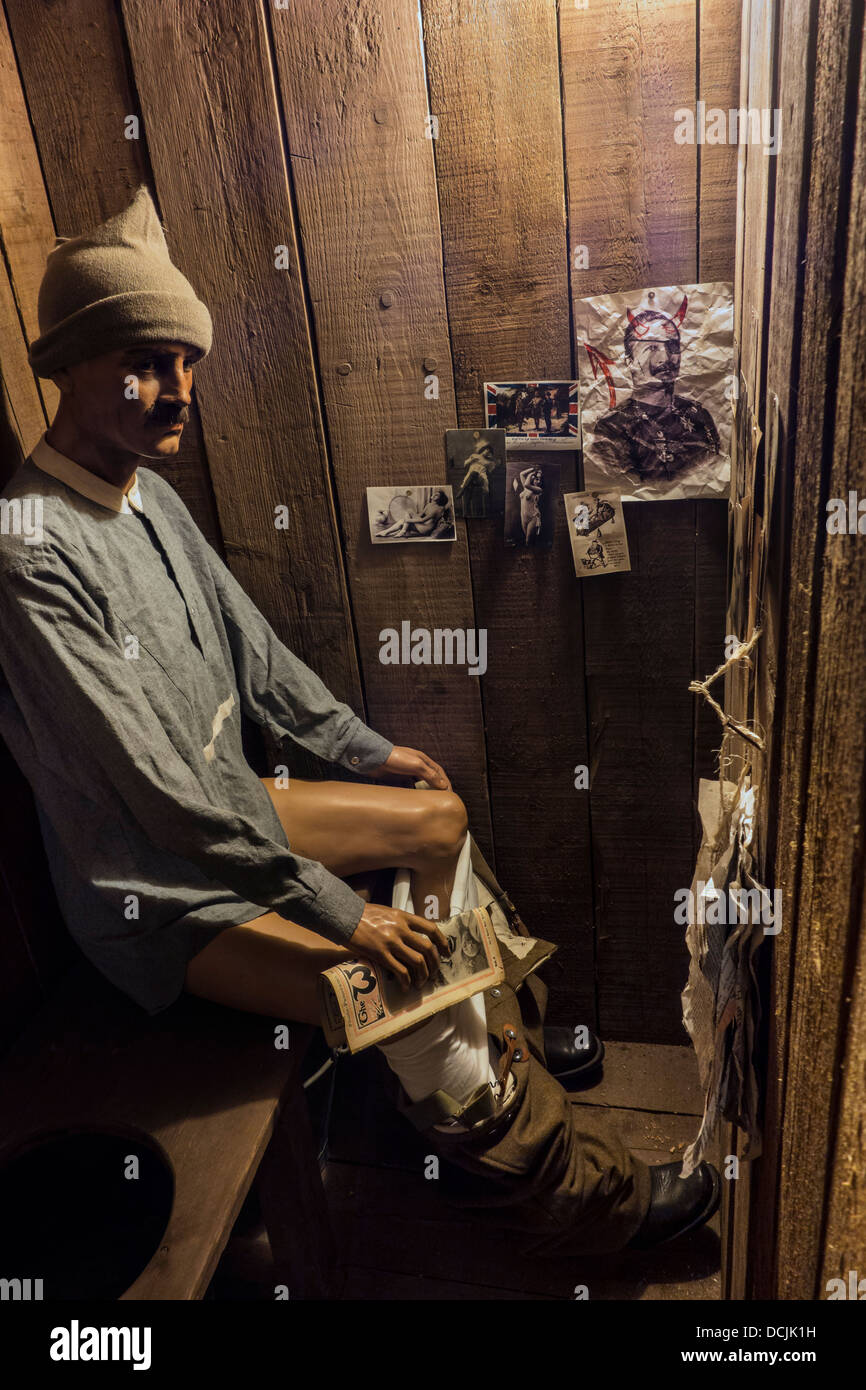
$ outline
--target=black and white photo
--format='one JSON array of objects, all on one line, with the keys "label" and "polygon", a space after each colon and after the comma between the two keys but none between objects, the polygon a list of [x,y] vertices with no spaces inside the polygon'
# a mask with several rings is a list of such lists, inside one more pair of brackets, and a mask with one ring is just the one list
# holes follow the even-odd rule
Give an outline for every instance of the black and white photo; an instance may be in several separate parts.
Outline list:
[{"label": "black and white photo", "polygon": [[383,487],[367,487],[367,503],[371,540],[377,544],[402,542],[453,541],[456,537],[452,491],[451,486],[429,486]]},{"label": "black and white photo", "polygon": [[500,429],[458,429],[446,431],[447,478],[453,490],[456,517],[483,518],[503,515],[505,504],[505,465],[506,457],[505,432]]}]

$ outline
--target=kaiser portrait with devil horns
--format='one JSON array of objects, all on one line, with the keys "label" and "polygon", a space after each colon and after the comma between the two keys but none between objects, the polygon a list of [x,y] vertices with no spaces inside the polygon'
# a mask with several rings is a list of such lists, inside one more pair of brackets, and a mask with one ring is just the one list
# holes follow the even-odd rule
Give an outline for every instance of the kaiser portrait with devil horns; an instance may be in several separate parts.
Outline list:
[{"label": "kaiser portrait with devil horns", "polygon": [[631,392],[623,403],[617,403],[616,363],[601,348],[584,343],[594,380],[606,382],[608,411],[598,415],[591,424],[591,454],[610,477],[610,469],[622,473],[640,487],[657,485],[664,491],[676,481],[715,470],[725,456],[716,422],[707,407],[677,388],[683,351],[681,332],[689,307],[689,296],[683,293],[678,308],[671,316],[652,306],[635,312],[627,307],[623,344],[624,369],[619,366],[621,388],[630,379]]}]

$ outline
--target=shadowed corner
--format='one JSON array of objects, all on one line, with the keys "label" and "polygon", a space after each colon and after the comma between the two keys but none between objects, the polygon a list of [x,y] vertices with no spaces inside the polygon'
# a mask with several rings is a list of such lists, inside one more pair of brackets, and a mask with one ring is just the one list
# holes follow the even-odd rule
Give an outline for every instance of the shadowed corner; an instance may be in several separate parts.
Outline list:
[{"label": "shadowed corner", "polygon": [[24,460],[24,453],[20,437],[14,419],[14,413],[5,380],[0,372],[0,491],[6,486]]}]

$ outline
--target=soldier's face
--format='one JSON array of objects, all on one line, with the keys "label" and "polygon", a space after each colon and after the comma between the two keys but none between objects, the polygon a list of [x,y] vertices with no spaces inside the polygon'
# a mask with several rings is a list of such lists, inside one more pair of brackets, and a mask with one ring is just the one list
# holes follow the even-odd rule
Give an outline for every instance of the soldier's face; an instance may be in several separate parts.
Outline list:
[{"label": "soldier's face", "polygon": [[55,379],[67,398],[67,404],[82,431],[116,448],[152,459],[171,457],[177,453],[184,426],[190,415],[193,364],[200,358],[201,352],[180,343],[166,341],[107,353],[66,370]]},{"label": "soldier's face", "polygon": [[675,381],[680,371],[680,346],[678,342],[651,340],[634,344],[629,365],[635,387],[649,384]]}]

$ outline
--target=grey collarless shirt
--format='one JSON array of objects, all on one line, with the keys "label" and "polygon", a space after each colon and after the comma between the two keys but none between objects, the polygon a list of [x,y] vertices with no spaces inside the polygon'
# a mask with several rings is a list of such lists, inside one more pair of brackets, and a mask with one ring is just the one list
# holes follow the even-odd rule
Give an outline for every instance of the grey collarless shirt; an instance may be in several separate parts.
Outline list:
[{"label": "grey collarless shirt", "polygon": [[268,792],[243,756],[241,710],[280,739],[291,738],[333,763],[367,774],[386,760],[395,745],[370,729],[285,647],[207,542],[174,490],[152,470],[141,469],[126,496],[56,454],[43,439],[3,493],[0,539],[0,732],[33,788],[58,901],[70,932],[93,965],[152,1014],[172,1004],[183,987],[186,964],[217,932],[272,911],[339,942],[350,939],[365,905],[349,886],[318,863],[292,853]]}]

